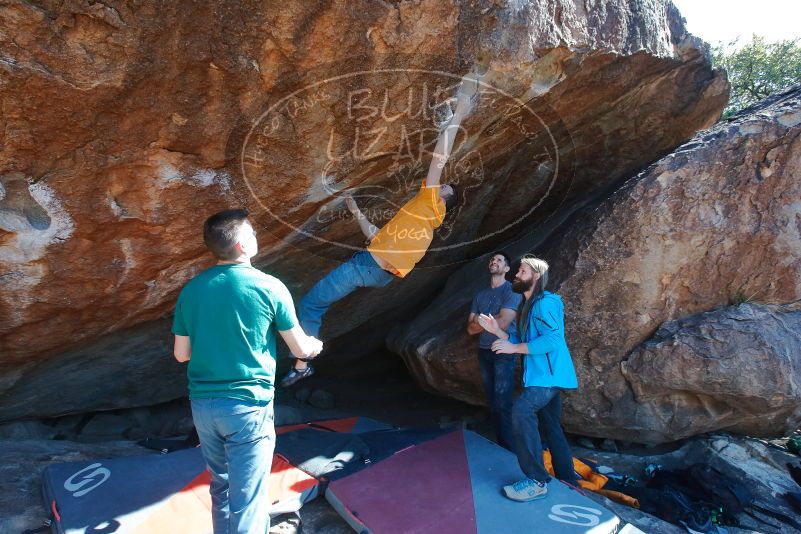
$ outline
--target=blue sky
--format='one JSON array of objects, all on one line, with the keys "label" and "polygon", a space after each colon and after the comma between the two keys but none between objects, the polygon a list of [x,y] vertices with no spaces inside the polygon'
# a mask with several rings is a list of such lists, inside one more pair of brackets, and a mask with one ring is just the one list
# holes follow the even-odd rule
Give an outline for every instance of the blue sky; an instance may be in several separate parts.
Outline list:
[{"label": "blue sky", "polygon": [[714,45],[720,42],[728,43],[739,36],[741,42],[749,41],[753,33],[764,37],[770,42],[787,39],[801,38],[801,0],[672,0],[686,19],[689,31]]}]

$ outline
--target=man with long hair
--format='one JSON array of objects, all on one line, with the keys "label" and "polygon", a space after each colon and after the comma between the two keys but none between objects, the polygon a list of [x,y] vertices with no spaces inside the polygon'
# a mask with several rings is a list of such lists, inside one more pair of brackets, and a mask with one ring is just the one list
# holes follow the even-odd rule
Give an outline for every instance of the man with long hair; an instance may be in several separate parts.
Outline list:
[{"label": "man with long hair", "polygon": [[483,314],[478,319],[482,327],[498,337],[491,347],[496,354],[523,354],[523,390],[515,400],[512,410],[512,424],[514,432],[514,449],[525,478],[503,488],[507,497],[521,502],[545,497],[550,476],[543,463],[541,435],[546,439],[550,449],[555,473],[558,478],[574,485],[576,481],[571,452],[561,426],[561,390],[578,388],[578,382],[564,335],[564,306],[559,296],[546,290],[549,268],[546,261],[526,255],[522,260],[513,284],[513,290],[523,294],[525,300],[517,321],[512,323],[508,331],[502,330],[494,316]]}]

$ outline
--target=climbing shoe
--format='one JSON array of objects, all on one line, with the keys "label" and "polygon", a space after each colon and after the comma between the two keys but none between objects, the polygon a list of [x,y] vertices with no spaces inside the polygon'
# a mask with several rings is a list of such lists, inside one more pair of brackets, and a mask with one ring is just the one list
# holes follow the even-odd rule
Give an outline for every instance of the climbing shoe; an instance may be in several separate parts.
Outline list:
[{"label": "climbing shoe", "polygon": [[314,374],[314,369],[310,364],[303,370],[298,370],[294,368],[280,381],[280,387],[289,387],[301,380],[309,377]]}]

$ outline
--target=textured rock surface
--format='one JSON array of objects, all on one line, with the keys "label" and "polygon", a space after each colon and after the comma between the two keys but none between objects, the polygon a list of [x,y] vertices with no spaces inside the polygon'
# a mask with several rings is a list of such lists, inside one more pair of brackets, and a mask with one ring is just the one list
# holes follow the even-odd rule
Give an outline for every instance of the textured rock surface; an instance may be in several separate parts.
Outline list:
[{"label": "textured rock surface", "polygon": [[[368,114],[365,106],[379,105],[385,88],[391,112],[401,111],[409,91],[454,83],[476,62],[488,68],[486,92],[465,128],[446,179],[463,180],[465,199],[456,224],[447,224],[425,264],[409,279],[368,295],[359,293],[331,311],[324,333],[328,339],[353,330],[360,342],[347,350],[355,355],[382,343],[386,326],[426,299],[458,261],[488,250],[518,218],[533,226],[565,212],[674,147],[717,118],[729,91],[723,74],[711,70],[700,42],[687,35],[676,9],[662,0],[587,3],[573,0],[518,2],[354,2],[342,0],[323,5],[309,2],[208,2],[202,6],[174,3],[10,2],[0,7],[0,55],[3,141],[0,156],[0,363],[0,420],[165,401],[185,393],[181,368],[170,363],[163,332],[180,286],[208,263],[198,231],[206,215],[233,204],[248,204],[262,229],[262,267],[284,279],[297,296],[361,242],[356,224],[341,217],[341,202],[332,191],[376,187],[383,193],[364,202],[378,222],[418,185],[421,175],[415,157],[395,158],[412,140],[418,151],[437,136],[431,117],[453,88],[423,98],[412,91],[423,113],[397,120]],[[330,77],[388,67],[399,69],[380,79],[369,75],[332,85]],[[354,118],[347,94],[355,89],[375,91],[357,109],[367,114]],[[282,96],[325,79],[327,90],[281,101]],[[367,150],[331,159],[356,142],[365,130],[376,137],[360,140]],[[287,104],[260,123],[261,114],[278,101]],[[132,345],[124,339],[132,327],[142,336]]]},{"label": "textured rock surface", "polygon": [[[665,322],[748,300],[769,304],[791,303],[801,299],[801,88],[796,88],[738,117],[702,133],[631,180],[609,198],[577,215],[545,243],[535,235],[507,246],[512,255],[536,250],[552,264],[552,282],[566,302],[568,340],[580,377],[581,391],[569,395],[565,417],[567,429],[577,433],[639,441],[667,441],[694,432],[730,427],[746,433],[779,435],[797,427],[797,392],[792,382],[797,371],[798,350],[783,352],[799,344],[797,332],[779,311],[768,313],[763,324],[753,316],[748,324],[754,335],[740,338],[736,327],[726,334],[744,345],[707,344],[708,367],[714,359],[740,358],[743,369],[752,369],[754,364],[743,360],[757,357],[774,368],[761,370],[762,378],[781,377],[781,382],[763,384],[777,389],[773,395],[761,388],[761,401],[737,403],[731,399],[756,393],[755,384],[731,371],[722,376],[685,377],[686,383],[695,382],[695,391],[684,391],[677,381],[675,390],[661,396],[638,395],[636,372],[623,375],[621,363]],[[420,381],[432,389],[466,400],[481,402],[474,344],[462,333],[469,299],[487,280],[485,260],[481,259],[453,274],[444,291],[412,322],[392,332],[389,345],[405,359]],[[663,383],[667,389],[680,368],[679,361],[651,368],[650,384]],[[788,322],[781,341],[773,335],[783,328],[782,321]],[[762,422],[755,417],[757,404],[762,404]],[[716,326],[740,324],[729,318]],[[727,350],[743,348],[741,354],[727,354]],[[763,340],[777,344],[768,350]]]},{"label": "textured rock surface", "polygon": [[665,323],[658,329],[653,338],[636,348],[621,365],[622,373],[632,388],[637,403],[641,405],[639,418],[659,421],[651,426],[660,428],[660,432],[677,438],[719,429],[758,435],[786,435],[798,428],[801,421],[801,308],[769,307],[753,304],[741,304]]},{"label": "textured rock surface", "polygon": [[3,402],[0,406],[0,420],[8,420],[23,416],[49,416],[94,410],[108,410],[120,407],[156,404],[186,394],[186,369],[169,356],[172,350],[168,321],[156,320],[122,330],[61,353],[56,357],[19,363],[4,362],[0,381],[3,385]]},{"label": "textured rock surface", "polygon": [[[703,133],[632,180],[586,219],[576,223],[566,240],[547,249],[572,322],[569,333],[584,389],[573,398],[567,415],[571,427],[591,428],[594,433],[632,439],[632,433],[645,440],[658,441],[677,438],[667,421],[650,415],[651,401],[638,403],[619,366],[627,352],[646,340],[663,322],[723,306],[745,299],[771,304],[791,303],[801,299],[801,130],[801,89],[795,89],[768,105]],[[777,424],[771,429],[743,421],[738,430],[759,435],[769,431],[779,434],[793,428],[794,420],[780,421],[798,401],[789,397],[784,407],[766,411],[761,415]],[[695,423],[697,428],[712,429],[716,416],[708,414],[705,421]],[[732,426],[731,417],[717,428]],[[752,419],[747,410],[740,414],[746,420]]]}]

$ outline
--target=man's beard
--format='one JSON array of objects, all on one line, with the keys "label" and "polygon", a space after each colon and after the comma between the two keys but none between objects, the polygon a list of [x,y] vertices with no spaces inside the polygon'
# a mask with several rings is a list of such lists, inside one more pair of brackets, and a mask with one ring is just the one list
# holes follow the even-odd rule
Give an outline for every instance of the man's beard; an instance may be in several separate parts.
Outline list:
[{"label": "man's beard", "polygon": [[524,293],[533,287],[534,281],[533,279],[526,281],[521,280],[517,278],[515,278],[512,283],[512,288],[513,292],[522,294]]}]

